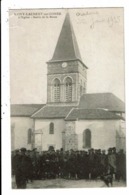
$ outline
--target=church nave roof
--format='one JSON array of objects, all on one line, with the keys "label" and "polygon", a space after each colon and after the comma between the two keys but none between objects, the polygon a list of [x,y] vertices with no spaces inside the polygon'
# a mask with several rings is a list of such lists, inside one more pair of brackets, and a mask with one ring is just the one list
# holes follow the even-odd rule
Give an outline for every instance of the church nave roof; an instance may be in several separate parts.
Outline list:
[{"label": "church nave roof", "polygon": [[119,120],[124,118],[120,116],[108,111],[101,109],[84,109],[74,108],[66,118],[65,120],[68,121],[74,120],[72,121],[79,120],[106,120],[119,119]]},{"label": "church nave roof", "polygon": [[74,106],[46,106],[44,107],[37,112],[33,115],[32,114],[32,118],[37,118],[48,119],[57,118],[55,119],[65,118],[73,107]]}]

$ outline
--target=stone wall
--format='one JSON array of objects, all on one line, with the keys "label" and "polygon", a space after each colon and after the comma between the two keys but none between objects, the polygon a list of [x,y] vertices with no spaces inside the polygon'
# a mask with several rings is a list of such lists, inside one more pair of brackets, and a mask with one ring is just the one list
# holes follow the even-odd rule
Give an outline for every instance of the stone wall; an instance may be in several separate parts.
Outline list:
[{"label": "stone wall", "polygon": [[63,68],[62,65],[63,62],[48,63],[48,70],[47,68],[48,72],[48,76],[50,73],[50,75],[55,74],[61,74],[74,73],[78,72],[78,62],[76,61],[69,61],[68,63],[67,61],[67,66]]},{"label": "stone wall", "polygon": [[[65,101],[66,103],[65,94],[65,79],[66,77],[70,77],[72,80],[72,102],[78,102],[82,94],[86,93],[87,83],[87,70],[85,66],[80,62],[77,60],[73,61],[68,61],[66,67],[62,67],[62,64],[63,62],[48,63],[47,70],[48,74],[47,75],[47,103],[54,103],[54,97],[53,92],[54,87],[53,82],[55,78],[59,79],[60,83],[60,102],[64,103]],[[80,89],[82,86],[82,92],[79,91],[81,91]]]},{"label": "stone wall", "polygon": [[66,101],[65,98],[65,80],[68,76],[69,77],[72,79],[72,102],[74,102],[78,101],[77,92],[77,74],[79,73],[71,73],[67,74],[60,74],[48,75],[47,80],[47,101],[48,103],[53,102],[54,104],[54,87],[53,83],[54,79],[57,79],[55,78],[59,79],[60,83],[60,102],[64,102],[63,103]]},{"label": "stone wall", "polygon": [[64,143],[65,147],[64,146],[65,151],[72,149],[75,150],[79,149],[78,148],[78,137],[76,133],[75,132],[75,122],[66,122],[66,127],[64,137],[66,138],[64,139],[65,145]]}]

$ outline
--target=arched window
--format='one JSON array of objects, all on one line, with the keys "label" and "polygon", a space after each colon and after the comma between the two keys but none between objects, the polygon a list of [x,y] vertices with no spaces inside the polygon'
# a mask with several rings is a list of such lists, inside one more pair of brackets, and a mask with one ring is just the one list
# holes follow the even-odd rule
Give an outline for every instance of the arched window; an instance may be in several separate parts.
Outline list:
[{"label": "arched window", "polygon": [[91,148],[91,131],[89,129],[85,129],[87,130],[84,130],[83,135],[83,147],[86,148]]},{"label": "arched window", "polygon": [[72,100],[72,79],[68,77],[67,77],[65,81],[66,93],[65,92],[66,97],[66,101],[69,102],[73,101]]},{"label": "arched window", "polygon": [[31,144],[31,139],[32,133],[32,129],[28,129],[28,144]]},{"label": "arched window", "polygon": [[54,123],[51,122],[49,128],[49,134],[54,134]]},{"label": "arched window", "polygon": [[55,79],[54,82],[54,102],[59,102],[60,100],[60,83],[59,79]]}]

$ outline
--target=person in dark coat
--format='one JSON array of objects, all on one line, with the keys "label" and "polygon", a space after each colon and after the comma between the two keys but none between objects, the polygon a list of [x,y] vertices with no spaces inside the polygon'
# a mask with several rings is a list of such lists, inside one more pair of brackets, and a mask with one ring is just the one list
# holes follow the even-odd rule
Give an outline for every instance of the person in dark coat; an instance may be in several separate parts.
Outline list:
[{"label": "person in dark coat", "polygon": [[11,162],[12,172],[12,176],[16,175],[15,174],[15,167],[17,166],[16,163],[17,165],[17,160],[16,160],[19,156],[19,149],[15,149],[17,150],[12,151],[11,156]]},{"label": "person in dark coat", "polygon": [[69,178],[71,179],[75,179],[76,177],[76,157],[75,152],[71,150],[71,151],[68,162],[69,164]]},{"label": "person in dark coat", "polygon": [[14,169],[15,173],[15,177],[17,188],[18,189],[25,189],[26,187],[28,172],[29,163],[28,158],[25,153],[26,153],[26,148],[21,148],[21,153],[16,155],[13,160]]},{"label": "person in dark coat", "polygon": [[94,149],[93,148],[89,150],[89,179],[94,179],[94,175],[95,161],[95,156]]},{"label": "person in dark coat", "polygon": [[12,164],[13,172],[15,176],[15,179],[17,188],[20,188],[20,175],[19,177],[20,173],[20,166],[21,156],[18,149],[17,151],[16,149],[15,154],[12,159]]},{"label": "person in dark coat", "polygon": [[39,179],[39,174],[40,162],[39,164],[40,157],[38,152],[36,148],[35,147],[32,151],[30,156],[31,156],[32,165],[33,173],[33,179]]},{"label": "person in dark coat", "polygon": [[102,175],[106,174],[108,162],[108,158],[105,152],[107,151],[103,150],[102,151],[100,163],[101,171],[101,175]]},{"label": "person in dark coat", "polygon": [[119,182],[121,178],[123,180],[126,181],[126,157],[124,151],[121,149],[118,153],[116,161],[116,178]]},{"label": "person in dark coat", "polygon": [[27,150],[26,154],[28,158],[28,163],[27,167],[28,165],[27,172],[27,176],[28,174],[27,178],[27,182],[30,182],[28,181],[32,182],[33,180],[33,168],[31,156],[31,150]]},{"label": "person in dark coat", "polygon": [[84,177],[85,179],[89,179],[89,163],[88,165],[89,161],[89,156],[87,151],[85,151],[83,162],[84,172]]},{"label": "person in dark coat", "polygon": [[116,159],[117,157],[116,148],[114,147],[109,149],[108,158],[108,164],[110,167],[111,172],[114,178],[116,178]]}]

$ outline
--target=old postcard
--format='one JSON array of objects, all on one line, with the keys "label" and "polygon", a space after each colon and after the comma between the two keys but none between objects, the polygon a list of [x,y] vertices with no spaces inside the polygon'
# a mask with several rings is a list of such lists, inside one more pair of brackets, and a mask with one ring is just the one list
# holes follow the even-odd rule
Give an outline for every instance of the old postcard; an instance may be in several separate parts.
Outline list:
[{"label": "old postcard", "polygon": [[124,49],[124,8],[117,7],[115,8],[97,8],[41,9],[9,9],[9,46],[10,52],[9,56],[10,60],[10,95],[11,99],[10,106],[11,151],[12,189],[59,188],[79,188],[126,187],[126,140],[125,117],[125,87],[124,82],[125,78]]}]

